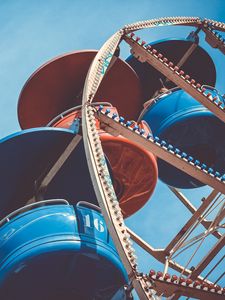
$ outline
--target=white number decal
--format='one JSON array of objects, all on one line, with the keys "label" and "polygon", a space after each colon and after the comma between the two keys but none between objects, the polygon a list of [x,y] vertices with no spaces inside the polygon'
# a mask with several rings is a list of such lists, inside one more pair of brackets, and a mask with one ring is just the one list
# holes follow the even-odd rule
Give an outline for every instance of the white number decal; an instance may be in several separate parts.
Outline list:
[{"label": "white number decal", "polygon": [[104,225],[102,221],[96,218],[94,220],[94,225],[96,229],[100,232],[104,232]]},{"label": "white number decal", "polygon": [[[98,219],[99,218],[95,218],[93,224],[97,231],[98,230],[100,232],[104,232],[104,230],[105,230],[103,221]],[[90,228],[94,226],[91,226],[91,219],[89,214],[84,216],[85,218],[85,226]]]},{"label": "white number decal", "polygon": [[85,215],[85,226],[90,228],[91,227],[90,220],[90,215]]}]

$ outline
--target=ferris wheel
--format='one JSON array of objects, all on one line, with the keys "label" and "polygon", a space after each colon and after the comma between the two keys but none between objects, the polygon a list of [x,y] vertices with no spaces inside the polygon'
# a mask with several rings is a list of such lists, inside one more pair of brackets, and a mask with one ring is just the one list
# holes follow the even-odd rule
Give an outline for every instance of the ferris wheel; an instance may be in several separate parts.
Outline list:
[{"label": "ferris wheel", "polygon": [[[110,37],[99,51],[77,51],[57,57],[43,65],[30,77],[21,91],[18,107],[18,116],[22,131],[2,139],[0,144],[1,162],[0,253],[2,263],[0,267],[0,295],[7,300],[15,299],[16,295],[22,299],[37,299],[124,300],[133,299],[134,290],[140,299],[178,299],[182,297],[200,299],[225,299],[224,281],[225,175],[225,98],[216,88],[216,70],[212,59],[200,44],[199,32],[202,32],[208,44],[225,54],[225,41],[219,32],[225,30],[225,24],[217,21],[192,17],[169,17],[138,22],[125,26]],[[190,215],[165,247],[158,249],[141,237],[127,225],[126,219],[145,206],[152,196],[159,179],[185,208]],[[161,26],[180,26],[195,27],[186,38],[170,38],[147,43],[133,33],[139,30],[152,29]],[[138,264],[139,258],[134,254],[136,245],[150,257],[161,263],[161,270],[153,270],[150,263],[147,274]],[[190,191],[203,186],[210,187],[196,194],[200,199],[200,205],[196,206],[184,195],[186,190]],[[120,46],[123,42],[129,45],[131,54],[126,61],[120,58]],[[166,226],[171,226],[175,222],[168,217]],[[160,192],[156,196],[160,200]]]}]

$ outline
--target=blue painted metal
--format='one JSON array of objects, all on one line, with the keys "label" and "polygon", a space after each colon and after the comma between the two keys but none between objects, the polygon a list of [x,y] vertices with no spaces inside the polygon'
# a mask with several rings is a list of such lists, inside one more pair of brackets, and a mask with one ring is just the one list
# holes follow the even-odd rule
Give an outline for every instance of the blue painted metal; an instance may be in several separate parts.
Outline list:
[{"label": "blue painted metal", "polygon": [[96,299],[103,300],[110,299],[122,285],[127,282],[127,276],[124,268],[120,260],[108,231],[103,217],[99,211],[88,204],[83,203],[75,206],[65,205],[53,205],[36,208],[18,215],[0,228],[0,299],[8,300],[17,299],[30,300],[83,299],[87,300]]},{"label": "blue painted metal", "polygon": [[[150,125],[153,134],[163,139],[169,144],[173,145],[182,151],[181,156],[185,157],[187,152],[190,156],[186,160],[192,161],[196,164],[205,163],[205,168],[210,167],[219,171],[223,174],[225,171],[225,125],[218,119],[212,113],[184,91],[178,89],[165,95],[163,95],[152,105],[147,109],[142,118]],[[192,188],[202,186],[202,183],[178,170],[162,160],[158,160],[159,174],[159,178],[164,182],[172,186],[180,188]],[[223,98],[213,89],[208,88],[205,93],[210,92],[213,96],[217,95],[220,101],[224,102]]]},{"label": "blue painted metal", "polygon": [[[9,213],[26,204],[29,199],[35,195],[38,183],[52,167],[74,136],[73,131],[65,129],[55,128],[36,128],[18,132],[0,140],[0,186],[1,190],[0,209],[0,219]],[[83,140],[78,145],[49,185],[44,195],[45,199],[58,198],[67,199],[72,205],[80,201],[91,201],[95,204],[98,203],[96,198],[89,172],[84,151]]]},{"label": "blue painted metal", "polygon": [[[215,66],[211,58],[207,52],[202,48],[198,45],[197,47],[191,55],[187,60],[182,67],[185,73],[189,75],[198,82],[209,85],[214,86],[216,79],[216,71]],[[171,88],[175,86],[173,83],[165,81],[165,76],[163,75],[147,63],[141,63],[135,58],[131,55],[126,60],[136,72],[141,80],[143,91],[143,102],[144,102],[151,98],[158,89],[162,88],[161,78],[167,88]],[[187,39],[181,38],[180,39],[174,38],[169,38],[155,41],[150,43],[156,50],[162,54],[176,65],[180,60],[189,48],[193,43],[192,41]]]},{"label": "blue painted metal", "polygon": [[73,122],[69,128],[71,130],[76,134],[78,134],[80,129],[80,119],[79,118],[75,118]]}]

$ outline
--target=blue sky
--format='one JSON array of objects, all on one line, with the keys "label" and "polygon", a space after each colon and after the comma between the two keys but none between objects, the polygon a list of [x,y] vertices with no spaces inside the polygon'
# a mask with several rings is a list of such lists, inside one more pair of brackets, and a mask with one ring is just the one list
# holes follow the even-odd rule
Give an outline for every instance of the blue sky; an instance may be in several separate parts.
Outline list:
[{"label": "blue sky", "polygon": [[[184,1],[151,0],[101,1],[69,0],[65,1],[51,0],[30,1],[26,0],[14,1],[10,0],[6,1],[1,0],[0,5],[0,109],[1,114],[0,123],[0,138],[19,130],[17,119],[17,102],[22,86],[35,69],[48,60],[60,54],[80,49],[99,49],[106,39],[122,26],[136,21],[166,16],[196,16],[205,17],[225,22],[225,0],[194,0]],[[156,247],[164,247],[173,235],[184,223],[190,214],[185,212],[182,205],[177,201],[163,184],[159,182],[153,197],[145,207],[133,217],[128,220],[128,224],[133,228],[145,239],[150,242]],[[148,42],[167,37],[178,36],[185,37],[190,30],[186,28],[161,28],[142,35]],[[217,72],[218,76],[217,87],[223,94],[225,91],[223,72],[225,65],[222,54],[206,46],[217,65]],[[153,267],[161,271],[163,266],[141,254],[140,265],[142,270],[147,271]],[[208,189],[205,188],[187,192],[193,202],[199,205],[201,196],[205,196],[203,192]],[[122,53],[125,59],[129,53],[125,48]]]},{"label": "blue sky", "polygon": [[[7,1],[0,1],[0,35],[1,39],[0,50],[0,111],[3,112],[0,121],[0,137],[4,136],[18,129],[17,116],[17,100],[21,89],[23,85],[32,72],[39,66],[51,58],[62,53],[80,49],[98,49],[109,36],[125,24],[140,20],[164,16],[174,16],[178,15],[197,16],[204,16],[222,21],[225,15],[225,7],[223,0],[179,1],[169,1],[165,0],[151,1],[135,1],[131,0],[127,1],[85,1],[73,0],[61,1],[55,0],[41,1],[32,1],[24,0],[16,1],[9,0]],[[152,39],[157,38],[157,32],[152,34]]]}]

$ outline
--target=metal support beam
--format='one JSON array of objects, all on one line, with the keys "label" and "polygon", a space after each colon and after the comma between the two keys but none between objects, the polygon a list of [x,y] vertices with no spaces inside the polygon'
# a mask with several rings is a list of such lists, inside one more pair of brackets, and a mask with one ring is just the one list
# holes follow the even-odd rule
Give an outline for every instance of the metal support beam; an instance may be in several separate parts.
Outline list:
[{"label": "metal support beam", "polygon": [[197,86],[191,83],[190,76],[186,77],[178,71],[179,69],[177,66],[177,71],[174,67],[170,67],[167,62],[163,61],[163,57],[160,58],[155,54],[142,46],[131,38],[129,37],[124,37],[125,41],[131,46],[131,52],[139,61],[148,63],[165,76],[171,81],[181,88],[202,104],[217,116],[221,121],[225,122],[225,113],[223,108],[215,102],[213,100],[212,96],[208,97],[204,93],[204,92],[201,88],[197,88]]},{"label": "metal support beam", "polygon": [[[194,207],[190,201],[179,191],[176,188],[168,186],[168,187],[177,197],[185,206],[192,214],[195,214],[198,210],[198,209]],[[200,218],[202,219],[200,221],[203,226],[207,229],[211,226],[212,223],[213,222],[205,219]],[[220,238],[221,236],[221,235],[218,231],[214,231],[212,234],[217,238]]]},{"label": "metal support beam", "polygon": [[219,192],[225,194],[225,184],[221,181],[202,170],[198,167],[184,159],[180,156],[175,154],[174,152],[170,151],[165,147],[161,146],[160,141],[159,143],[155,142],[151,139],[147,139],[146,136],[142,135],[138,132],[134,132],[132,128],[128,127],[123,124],[119,123],[117,120],[113,120],[110,116],[100,112],[97,116],[104,125],[104,130],[112,132],[113,130],[119,134],[135,142],[142,147],[147,150],[151,152],[160,158],[179,169],[191,176],[208,185],[212,187]]},{"label": "metal support beam", "polygon": [[219,239],[215,246],[210,250],[207,254],[197,266],[193,272],[192,273],[190,277],[191,279],[195,280],[198,276],[207,266],[211,261],[225,245],[225,235],[220,239]]},{"label": "metal support beam", "polygon": [[36,201],[43,200],[43,195],[47,187],[50,183],[61,168],[65,162],[68,158],[79,143],[81,141],[82,137],[81,136],[77,134],[71,141],[55,163],[51,168],[49,171],[42,180],[37,189],[36,196]]},{"label": "metal support beam", "polygon": [[177,234],[174,238],[168,245],[165,250],[168,255],[169,255],[171,251],[174,247],[180,240],[183,236],[192,226],[196,221],[197,219],[201,217],[202,214],[205,210],[212,202],[218,194],[218,192],[214,190],[213,190],[211,194],[205,199],[199,208],[192,216]]}]

